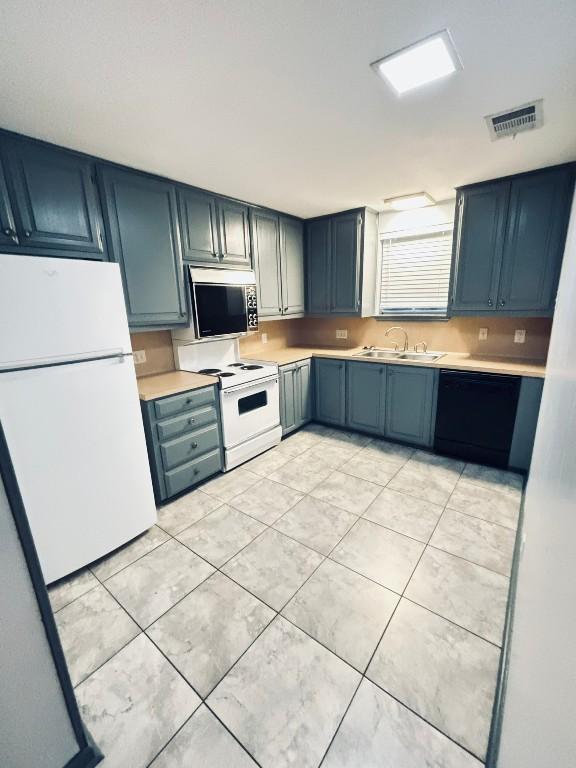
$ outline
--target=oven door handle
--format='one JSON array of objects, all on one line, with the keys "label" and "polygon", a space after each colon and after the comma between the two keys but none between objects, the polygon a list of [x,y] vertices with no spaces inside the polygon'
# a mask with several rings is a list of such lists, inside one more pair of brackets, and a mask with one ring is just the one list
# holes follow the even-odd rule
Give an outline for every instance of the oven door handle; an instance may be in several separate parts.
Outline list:
[{"label": "oven door handle", "polygon": [[278,380],[278,375],[274,373],[274,375],[254,381],[221,390],[223,395],[232,395],[248,389],[252,389],[260,387],[261,385],[269,383],[275,381],[277,384]]}]

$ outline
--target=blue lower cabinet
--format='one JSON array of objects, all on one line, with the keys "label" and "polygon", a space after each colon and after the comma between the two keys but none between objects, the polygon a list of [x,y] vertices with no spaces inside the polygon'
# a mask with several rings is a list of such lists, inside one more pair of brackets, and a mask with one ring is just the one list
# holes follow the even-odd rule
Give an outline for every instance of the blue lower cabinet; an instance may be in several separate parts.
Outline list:
[{"label": "blue lower cabinet", "polygon": [[307,360],[279,367],[280,391],[280,412],[283,435],[288,434],[311,420],[312,412],[311,367],[311,360]]},{"label": "blue lower cabinet", "polygon": [[314,361],[315,395],[315,417],[318,422],[343,426],[346,422],[346,365],[344,361],[330,359],[318,358]]},{"label": "blue lower cabinet", "polygon": [[346,362],[347,381],[346,423],[349,427],[360,431],[383,434],[385,429],[385,416],[387,377],[387,366],[368,362]]},{"label": "blue lower cabinet", "polygon": [[530,466],[544,383],[544,379],[540,378],[522,377],[515,423],[509,459],[509,468],[527,472]]},{"label": "blue lower cabinet", "polygon": [[172,396],[141,402],[141,406],[152,478],[156,501],[161,503],[176,495],[191,489],[199,483],[224,469],[219,406],[215,385]]},{"label": "blue lower cabinet", "polygon": [[433,427],[435,420],[438,374],[437,370],[424,367],[389,365],[387,373],[386,405],[385,412],[385,436],[390,439],[428,447],[433,444]]}]

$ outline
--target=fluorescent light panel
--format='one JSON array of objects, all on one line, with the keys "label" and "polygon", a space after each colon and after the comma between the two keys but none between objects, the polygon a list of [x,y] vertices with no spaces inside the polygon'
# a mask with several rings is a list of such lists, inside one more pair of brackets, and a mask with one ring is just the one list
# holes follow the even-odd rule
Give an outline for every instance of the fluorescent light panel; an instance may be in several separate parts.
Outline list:
[{"label": "fluorescent light panel", "polygon": [[399,95],[403,93],[451,74],[462,67],[447,29],[427,38],[379,60],[371,65],[379,75],[389,82]]},{"label": "fluorescent light panel", "polygon": [[415,209],[435,205],[435,201],[427,192],[421,192],[413,194],[401,196],[384,200],[384,203],[393,210],[400,211],[412,210]]}]

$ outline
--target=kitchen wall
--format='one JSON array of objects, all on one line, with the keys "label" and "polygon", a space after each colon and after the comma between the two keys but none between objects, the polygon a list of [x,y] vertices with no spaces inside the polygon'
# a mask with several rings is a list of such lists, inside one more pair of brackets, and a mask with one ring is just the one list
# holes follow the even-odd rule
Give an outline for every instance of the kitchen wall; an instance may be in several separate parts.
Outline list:
[{"label": "kitchen wall", "polygon": [[[400,325],[407,330],[410,347],[423,340],[431,350],[468,353],[477,356],[500,356],[536,360],[545,360],[547,353],[552,320],[547,318],[480,318],[476,317],[454,318],[445,321],[415,320],[378,320],[374,318],[335,318],[327,317],[261,322],[260,331],[240,341],[243,356],[256,355],[262,348],[262,333],[268,334],[267,350],[287,345],[350,348],[367,345],[387,347],[395,340],[402,344],[403,337],[401,333],[394,333],[388,338],[384,336],[386,329],[394,325]],[[517,345],[513,342],[515,329],[526,329],[526,343]],[[478,341],[478,332],[481,327],[489,329],[487,341]],[[347,330],[348,338],[344,340],[336,339],[336,330]]]},{"label": "kitchen wall", "polygon": [[146,354],[146,363],[136,364],[136,373],[138,377],[174,370],[174,361],[170,331],[152,331],[131,334],[132,351],[143,350]]},{"label": "kitchen wall", "polygon": [[497,764],[499,768],[538,768],[576,765],[576,698],[574,694],[575,670],[574,654],[576,631],[576,580],[573,575],[576,558],[576,340],[574,334],[576,319],[576,202],[575,198],[560,282],[551,342],[549,362],[524,505],[524,521],[510,645],[509,669],[505,695],[501,742]]}]

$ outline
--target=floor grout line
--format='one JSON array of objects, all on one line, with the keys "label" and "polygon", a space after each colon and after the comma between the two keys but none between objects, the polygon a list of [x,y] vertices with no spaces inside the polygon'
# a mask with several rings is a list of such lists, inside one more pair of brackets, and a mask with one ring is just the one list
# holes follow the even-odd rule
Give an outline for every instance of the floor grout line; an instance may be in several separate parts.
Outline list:
[{"label": "floor grout line", "polygon": [[[93,590],[98,586],[103,586],[106,591],[126,614],[133,620],[139,630],[138,634],[132,638],[120,648],[108,659],[91,672],[81,681],[76,685],[81,685],[89,679],[91,675],[95,673],[111,660],[141,634],[145,634],[148,639],[192,690],[198,695],[201,703],[205,705],[212,714],[250,757],[259,765],[255,758],[236,736],[206,703],[206,700],[222,682],[230,672],[269,627],[280,617],[289,623],[344,663],[360,675],[360,680],[320,762],[322,764],[341,726],[363,680],[368,680],[396,700],[400,704],[465,751],[477,758],[472,752],[439,729],[405,704],[369,678],[366,674],[387,630],[393,619],[402,599],[420,605],[416,601],[408,599],[405,594],[416,571],[428,547],[439,550],[503,577],[503,574],[479,564],[430,544],[432,538],[449,504],[451,498],[456,488],[456,484],[446,503],[442,508],[442,511],[427,542],[423,542],[419,540],[371,520],[364,517],[368,510],[392,480],[406,465],[414,455],[414,452],[396,471],[387,484],[383,485],[375,498],[361,515],[356,514],[356,519],[347,531],[337,541],[327,554],[320,552],[312,547],[273,527],[286,515],[290,513],[298,503],[308,496],[313,499],[312,491],[327,478],[321,479],[318,484],[307,492],[299,491],[283,483],[278,484],[302,494],[302,499],[300,499],[282,514],[271,524],[265,523],[258,518],[253,517],[242,510],[235,510],[242,513],[263,524],[265,528],[233,555],[219,566],[215,566],[176,537],[186,530],[210,515],[223,505],[229,505],[235,509],[231,503],[233,499],[228,502],[223,501],[218,497],[207,495],[220,502],[220,506],[204,515],[198,520],[183,529],[176,534],[171,534],[158,524],[158,528],[169,537],[124,567],[123,567],[103,581],[88,567],[89,571],[98,582],[84,593],[60,608],[57,612],[62,610]],[[200,696],[194,687],[148,634],[148,630],[160,619],[203,584],[217,571],[243,589],[253,597],[271,609],[274,613],[271,619],[245,649],[213,687],[205,697]],[[331,649],[290,619],[282,615],[282,612],[310,580],[322,565],[328,559],[384,589],[398,596],[398,600],[363,671],[361,672]],[[146,627],[141,627],[131,614],[110,591],[105,582],[165,544],[172,540],[176,541],[212,567],[214,571],[151,623]],[[237,556],[270,529],[322,557],[322,559],[310,574],[279,610],[269,605],[264,601],[231,576],[221,570],[224,566]],[[384,529],[403,536],[423,545],[423,549],[401,594],[396,592],[369,577],[330,557],[334,551],[341,543],[356,527],[360,520],[373,523]],[[197,706],[194,711],[170,738],[148,764],[149,766],[177,735],[198,710]],[[345,472],[340,468],[358,454],[371,443],[360,447],[352,456],[345,459],[342,465],[334,468],[330,467],[330,476],[334,471]],[[460,627],[464,630],[501,650],[499,645],[483,638],[466,628]],[[431,613],[438,616],[455,625],[459,625],[424,606],[419,606]],[[259,475],[257,481],[250,486],[251,487],[261,480],[266,479],[277,482],[269,477]],[[458,476],[457,484],[461,479],[467,464],[465,463]],[[398,491],[413,498],[418,498],[405,491]],[[292,459],[297,457],[290,456],[285,464],[289,463]],[[513,530],[496,523],[492,523],[508,530]],[[336,505],[332,505],[338,509],[348,512],[351,510],[344,510]],[[321,436],[315,445],[320,444],[323,438]],[[354,474],[349,477],[356,477]],[[473,514],[468,517],[475,517]],[[365,478],[356,478],[362,480]],[[489,523],[491,521],[483,521]],[[475,518],[481,520],[482,518]]]}]

